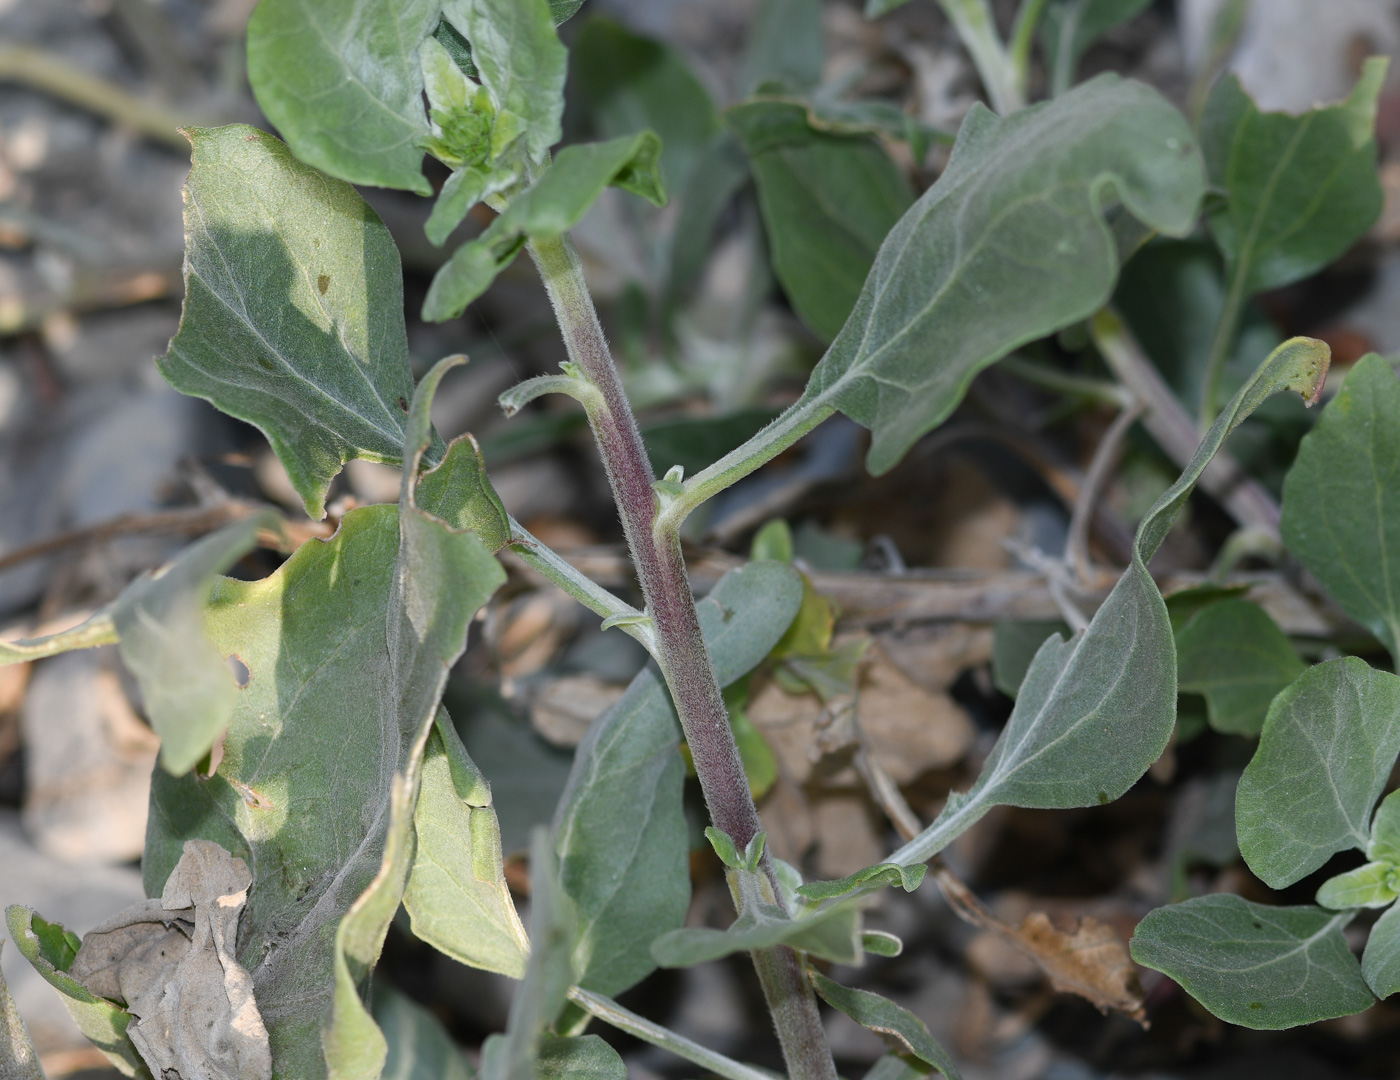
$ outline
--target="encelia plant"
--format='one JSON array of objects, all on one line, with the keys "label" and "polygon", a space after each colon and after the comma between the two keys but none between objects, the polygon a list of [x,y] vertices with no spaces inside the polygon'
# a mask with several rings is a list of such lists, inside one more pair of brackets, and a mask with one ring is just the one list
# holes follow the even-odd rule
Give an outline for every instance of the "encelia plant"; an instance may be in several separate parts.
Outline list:
[{"label": "encelia plant", "polygon": [[[916,199],[874,135],[907,141],[917,158],[939,137],[881,103],[840,101],[790,66],[704,131],[748,156],[778,279],[812,332],[831,342],[799,398],[766,427],[695,474],[654,473],[568,233],[609,185],[661,206],[667,199],[663,140],[649,129],[559,148],[568,55],[556,30],[582,0],[261,0],[248,29],[249,78],[284,141],[248,125],[190,130],[184,315],[159,369],[171,384],[262,430],[313,518],[323,517],[330,481],[354,457],[402,466],[399,502],[349,511],[330,540],[308,542],[260,582],[221,577],[277,520],[254,517],[201,540],[77,629],[0,647],[4,663],[115,642],[161,740],[142,872],[149,899],[79,938],[24,907],[7,910],[14,943],[60,993],[83,1029],[127,1076],[372,1080],[380,1075],[470,1076],[471,1068],[427,1013],[369,979],[400,905],[413,935],[460,962],[519,979],[506,1030],[482,1047],[485,1077],[624,1077],[621,1058],[586,1026],[595,1017],[732,1080],[769,1076],[633,1014],[612,999],[656,969],[751,955],[793,1080],[835,1080],[817,998],[895,1041],[870,1075],[884,1080],[958,1070],[918,1017],[879,995],[837,984],[815,965],[898,951],[896,938],[862,929],[862,907],[881,888],[918,886],[928,862],[994,807],[1093,807],[1121,797],[1169,745],[1182,689],[1204,694],[1217,729],[1263,735],[1238,791],[1240,849],[1261,879],[1282,888],[1352,846],[1370,861],[1324,884],[1316,908],[1269,907],[1217,894],[1159,910],[1142,923],[1132,949],[1230,1022],[1274,1028],[1353,1012],[1400,987],[1400,922],[1389,907],[1357,963],[1341,932],[1357,914],[1400,897],[1400,802],[1380,798],[1400,747],[1400,679],[1348,657],[1305,668],[1261,609],[1225,589],[1165,602],[1147,567],[1199,480],[1256,530],[1272,528],[1267,498],[1220,451],[1228,436],[1278,390],[1318,400],[1330,357],[1323,343],[1298,337],[1250,356],[1239,327],[1250,297],[1316,272],[1365,232],[1380,210],[1372,129],[1384,62],[1371,61],[1349,100],[1299,117],[1261,113],[1232,77],[1218,83],[1195,126],[1152,88],[1108,74],[1071,87],[1076,60],[1096,35],[1145,6],[1131,0],[1026,0],[1008,43],[999,37],[985,0],[944,0],[996,109],[971,108],[938,181]],[[951,413],[979,371],[1026,346],[1077,325],[1116,378],[1129,422],[1146,403],[1148,429],[1182,473],[1139,523],[1128,567],[1091,619],[1043,642],[1030,658],[1009,719],[976,782],[884,862],[840,881],[808,881],[768,853],[723,694],[782,641],[804,603],[804,579],[784,561],[750,561],[695,602],[679,542],[687,516],[839,411],[870,431],[869,471],[881,475]],[[352,182],[435,195],[421,168],[424,151],[451,169],[425,227],[440,246],[479,202],[497,214],[436,273],[423,310],[429,321],[457,318],[523,250],[537,267],[569,353],[560,373],[526,380],[500,398],[508,414],[546,393],[576,398],[597,440],[645,603],[638,609],[587,578],[519,525],[497,498],[471,435],[445,445],[428,419],[438,384],[464,357],[445,358],[414,384],[406,341],[399,253]],[[652,661],[587,733],[553,823],[533,837],[528,932],[507,889],[492,795],[441,703],[474,618],[506,578],[496,554],[507,548],[647,651]],[[1400,386],[1382,359],[1360,362],[1305,443],[1285,485],[1281,537],[1340,604],[1394,652],[1400,648]],[[1216,246],[1226,284],[1193,418],[1164,385],[1111,305],[1122,265],[1153,235]],[[697,775],[738,915],[726,930],[684,927],[690,891],[682,745]],[[591,36],[606,79],[655,78],[646,93],[664,95],[674,59],[617,27]],[[1056,96],[1026,107],[1027,70],[1038,32]],[[4,1048],[19,1076],[41,1075],[11,1008]],[[804,5],[766,3],[759,28],[774,38]]]}]

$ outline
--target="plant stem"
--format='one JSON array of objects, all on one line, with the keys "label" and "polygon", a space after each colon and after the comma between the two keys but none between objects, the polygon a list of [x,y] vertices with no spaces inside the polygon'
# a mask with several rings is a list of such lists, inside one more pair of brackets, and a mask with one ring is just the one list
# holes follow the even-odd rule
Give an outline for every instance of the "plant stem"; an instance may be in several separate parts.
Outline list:
[{"label": "plant stem", "polygon": [[[761,828],[714,670],[701,633],[677,533],[654,529],[658,505],[654,475],[584,279],[577,252],[567,236],[530,242],[529,249],[551,300],[571,360],[600,393],[589,401],[588,416],[612,488],[655,635],[657,661],[671,693],[713,824],[727,833],[742,850]],[[836,1080],[835,1068],[823,1034],[815,1000],[795,953],[785,947],[755,952],[754,959],[793,1080]],[[772,864],[765,851],[764,869],[780,896]]]},{"label": "plant stem", "polygon": [[1024,100],[1029,78],[1030,51],[1036,28],[1046,7],[1046,0],[1023,0],[1012,28],[1008,51],[1009,60],[1017,91]]},{"label": "plant stem", "polygon": [[939,0],[940,6],[956,29],[971,57],[994,109],[1004,117],[1023,107],[1024,101],[1011,60],[998,34],[988,0]]},{"label": "plant stem", "polygon": [[611,999],[576,986],[569,989],[568,997],[593,1016],[652,1045],[662,1048],[727,1080],[774,1080],[773,1075],[767,1071],[735,1061],[648,1020],[624,1008]]},{"label": "plant stem", "polygon": [[1242,264],[1236,267],[1224,305],[1217,322],[1205,373],[1199,410],[1199,422],[1202,433],[1208,429],[1216,417],[1216,405],[1226,362],[1237,333],[1239,320],[1244,300],[1244,281],[1247,268]]}]

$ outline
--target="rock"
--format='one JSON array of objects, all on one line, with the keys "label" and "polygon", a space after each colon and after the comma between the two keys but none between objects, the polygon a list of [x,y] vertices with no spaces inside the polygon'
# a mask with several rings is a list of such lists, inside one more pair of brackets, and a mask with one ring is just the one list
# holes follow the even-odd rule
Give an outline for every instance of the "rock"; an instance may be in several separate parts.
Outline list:
[{"label": "rock", "polygon": [[22,713],[27,788],[23,816],[25,829],[45,854],[74,863],[116,863],[140,857],[144,845],[150,775],[156,759],[158,739],[133,711],[115,669],[115,649],[106,649],[69,653],[36,663]]}]

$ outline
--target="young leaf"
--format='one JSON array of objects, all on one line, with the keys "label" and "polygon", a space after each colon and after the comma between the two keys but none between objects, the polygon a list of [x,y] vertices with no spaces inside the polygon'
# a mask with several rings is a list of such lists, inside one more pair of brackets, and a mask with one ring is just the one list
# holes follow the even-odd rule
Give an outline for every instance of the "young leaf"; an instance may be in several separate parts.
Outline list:
[{"label": "young leaf", "polygon": [[203,629],[203,608],[216,577],[255,546],[259,530],[277,525],[277,517],[269,511],[230,525],[199,541],[154,575],[143,575],[126,588],[112,607],[113,622],[120,636],[119,652],[141,688],[146,713],[161,742],[161,763],[168,772],[178,775],[191,769],[206,755],[231,718],[239,689],[221,653],[210,643]]},{"label": "young leaf", "polygon": [[1199,477],[1232,430],[1273,393],[1287,387],[1314,401],[1325,376],[1329,354],[1325,344],[1296,337],[1278,348],[1239,391],[1204,438],[1180,479],[1157,500],[1138,526],[1130,565],[1085,630],[1064,642],[1057,634],[1045,642],[1036,654],[1020,688],[1012,714],[971,790],[950,796],[938,819],[890,858],[897,863],[925,861],[997,805],[1045,808],[1090,806],[1115,800],[1137,781],[1165,747],[1174,725],[1176,708],[1176,657],[1167,608],[1146,567],[1166,536]]},{"label": "young leaf", "polygon": [[418,58],[418,47],[437,25],[439,16],[436,0],[403,0],[389,5],[371,0],[262,0],[254,10],[248,24],[247,54],[249,80],[260,107],[305,162],[344,181],[411,190],[421,195],[431,195],[431,187],[421,171],[422,153],[417,142],[429,133],[422,103],[423,81]]},{"label": "young leaf", "polygon": [[351,187],[296,161],[282,142],[252,127],[234,125],[216,129],[189,129],[195,158],[186,187],[186,292],[180,326],[158,368],[171,385],[263,430],[313,518],[322,518],[328,485],[346,461],[358,457],[397,464],[404,444],[406,412],[413,390],[403,318],[399,256],[387,229]]},{"label": "young leaf", "polygon": [[817,992],[827,1003],[845,1013],[863,1026],[897,1040],[901,1048],[937,1070],[950,1080],[961,1080],[960,1073],[949,1055],[932,1037],[923,1021],[905,1008],[875,993],[845,987],[810,968],[808,976]]},{"label": "young leaf", "polygon": [[463,746],[454,726],[441,713],[427,745],[423,767],[423,780],[414,819],[417,850],[403,900],[415,936],[461,963],[519,979],[524,975],[530,945],[505,883],[500,826],[492,802],[492,791]]},{"label": "young leaf", "polygon": [[565,148],[529,189],[518,195],[479,237],[461,246],[434,277],[424,304],[423,317],[434,322],[456,317],[487,288],[498,273],[511,263],[527,241],[552,239],[576,225],[606,186],[613,185],[642,195],[658,206],[666,201],[658,167],[660,144],[654,133],[646,132],[601,143],[576,145]]},{"label": "young leaf", "polygon": [[748,906],[726,930],[705,927],[675,929],[659,936],[652,942],[651,951],[657,965],[670,968],[691,966],[741,952],[751,952],[783,945],[835,963],[852,965],[861,962],[861,916],[854,902],[829,906],[793,919],[771,904]]},{"label": "young leaf", "polygon": [[814,373],[803,398],[809,405],[831,405],[873,431],[868,467],[878,475],[891,469],[917,438],[947,418],[975,374],[1017,346],[1084,318],[1108,301],[1118,272],[1114,235],[1102,216],[1113,198],[1144,224],[1175,235],[1191,229],[1204,185],[1203,167],[1187,122],[1163,97],[1145,86],[1104,74],[1055,100],[1002,118],[976,105],[964,123],[947,170],[900,220],[882,245],[851,316]]},{"label": "young leaf", "polygon": [[373,1019],[382,1031],[387,1045],[387,1053],[382,1076],[396,1080],[474,1080],[475,1072],[434,1015],[386,983],[376,983],[371,991]]},{"label": "young leaf", "polygon": [[419,478],[415,496],[417,504],[422,510],[444,521],[455,529],[474,532],[488,549],[495,551],[508,542],[510,533],[508,514],[489,480],[478,443],[471,434],[463,434],[450,444],[442,461]]},{"label": "young leaf", "polygon": [[499,112],[509,112],[523,121],[524,136],[532,162],[543,162],[550,147],[560,140],[567,53],[555,30],[555,17],[546,0],[443,0],[442,15],[471,43],[472,57],[482,85],[488,90]]},{"label": "young leaf", "polygon": [[1372,822],[1371,837],[1366,850],[1368,858],[1381,860],[1400,865],[1400,791],[1393,791],[1383,800],[1377,809]]},{"label": "young leaf", "polygon": [[1376,171],[1374,128],[1377,103],[1388,61],[1374,57],[1366,61],[1357,87],[1345,102],[1298,115],[1260,112],[1232,74],[1218,81],[1206,105],[1200,124],[1201,143],[1212,185],[1225,192],[1225,201],[1209,215],[1210,227],[1225,256],[1232,290],[1246,296],[1301,280],[1334,260],[1368,229],[1381,211],[1382,194]]},{"label": "young leaf", "polygon": [[75,627],[36,639],[23,639],[0,643],[0,666],[27,662],[75,650],[118,643],[119,637],[108,606]]},{"label": "young leaf", "polygon": [[1241,1026],[1264,1030],[1277,1030],[1359,1012],[1375,1002],[1342,932],[1353,913],[1334,914],[1315,907],[1274,907],[1249,902],[1231,894],[1213,894],[1154,910],[1140,922],[1130,945],[1134,961],[1169,975],[1218,1018]]},{"label": "young leaf", "polygon": [[1392,864],[1382,861],[1368,863],[1351,871],[1332,877],[1319,888],[1315,901],[1321,906],[1335,911],[1356,908],[1378,908],[1388,906],[1400,895],[1395,888],[1396,872]]},{"label": "young leaf", "polygon": [[1132,18],[1150,5],[1151,0],[1051,0],[1042,14],[1041,37],[1051,71],[1051,82],[1056,95],[1064,93],[1072,83],[1080,59],[1093,42],[1114,27]]},{"label": "young leaf", "polygon": [[[44,1073],[29,1035],[3,977],[0,972],[0,1075],[7,1080],[45,1080]],[[0,950],[4,940],[0,939]]]},{"label": "young leaf", "polygon": [[125,1031],[134,1018],[126,1010],[96,995],[66,973],[77,953],[80,943],[77,937],[56,924],[49,923],[26,907],[11,905],[6,910],[6,924],[17,948],[45,980],[61,993],[64,1004],[84,1035],[98,1047],[124,1076],[145,1080],[151,1080],[150,1072]]},{"label": "young leaf", "polygon": [[[658,935],[681,926],[689,903],[688,842],[682,804],[684,765],[678,749],[682,733],[668,693],[656,669],[649,665],[635,678],[622,698],[594,723],[577,751],[568,784],[556,812],[553,832],[562,888],[578,908],[579,932],[574,961],[580,986],[613,995],[631,986],[655,968],[650,945]],[[761,661],[787,629],[801,601],[801,581],[795,570],[780,563],[753,563],[727,573],[697,606],[702,632],[722,687],[735,682]]]},{"label": "young leaf", "polygon": [[787,296],[805,323],[826,342],[836,337],[851,311],[882,242],[914,198],[902,173],[877,142],[867,137],[834,135],[811,128],[803,105],[761,99],[730,108],[725,118],[751,159],[775,272]]},{"label": "young leaf", "polygon": [[912,892],[921,884],[927,869],[926,864],[920,863],[908,866],[891,863],[882,863],[864,869],[844,878],[832,881],[815,881],[799,886],[797,893],[809,901],[817,902],[843,897],[872,886],[898,885],[908,892]]},{"label": "young leaf", "polygon": [[1400,565],[1400,430],[1394,420],[1400,413],[1400,385],[1388,362],[1371,353],[1355,365],[1311,432],[1305,436],[1284,484],[1280,530],[1287,547],[1316,576],[1341,607],[1385,644],[1394,658],[1400,659],[1400,579],[1388,569]]},{"label": "young leaf", "polygon": [[1245,599],[1227,599],[1202,611],[1176,634],[1179,691],[1205,695],[1211,728],[1231,734],[1258,735],[1272,698],[1305,670],[1284,633],[1261,607]]},{"label": "young leaf", "polygon": [[1272,701],[1255,755],[1242,774],[1236,797],[1237,833],[1241,852],[1251,869],[1272,888],[1282,889],[1323,865],[1333,854],[1351,848],[1368,850],[1370,814],[1387,781],[1400,748],[1400,726],[1393,721],[1400,712],[1400,677],[1372,668],[1356,657],[1345,657],[1312,667]]},{"label": "young leaf", "polygon": [[1367,984],[1377,997],[1384,999],[1400,990],[1400,907],[1392,906],[1372,926],[1362,958],[1362,974]]}]

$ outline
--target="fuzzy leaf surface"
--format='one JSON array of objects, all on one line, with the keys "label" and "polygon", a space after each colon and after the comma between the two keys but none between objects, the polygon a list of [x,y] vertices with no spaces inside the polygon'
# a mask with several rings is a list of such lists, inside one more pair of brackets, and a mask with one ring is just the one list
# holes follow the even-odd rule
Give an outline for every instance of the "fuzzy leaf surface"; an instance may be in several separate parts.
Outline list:
[{"label": "fuzzy leaf surface", "polygon": [[1176,634],[1179,691],[1202,694],[1206,700],[1210,724],[1215,730],[1231,734],[1258,735],[1273,697],[1302,673],[1305,667],[1276,623],[1258,604],[1242,599],[1228,599],[1206,608]]},{"label": "fuzzy leaf surface", "polygon": [[849,319],[812,375],[803,400],[833,406],[873,432],[867,466],[876,475],[890,470],[917,439],[949,416],[977,372],[1018,346],[1092,314],[1108,300],[1118,273],[1117,247],[1104,215],[1115,200],[1145,225],[1175,235],[1191,229],[1204,187],[1204,171],[1193,133],[1180,113],[1153,89],[1105,74],[1056,99],[1002,119],[978,104],[966,117],[946,172],[907,212],[885,239]]},{"label": "fuzzy leaf surface", "polygon": [[1384,999],[1400,990],[1400,907],[1392,905],[1372,926],[1362,958],[1362,974],[1367,984],[1377,997]]},{"label": "fuzzy leaf surface", "polygon": [[455,318],[490,285],[498,273],[510,264],[527,241],[553,239],[577,224],[607,186],[612,185],[640,194],[659,207],[666,201],[659,170],[660,144],[654,132],[644,132],[599,143],[579,144],[564,148],[534,184],[516,197],[480,236],[462,245],[435,275],[424,303],[423,317],[431,322]]},{"label": "fuzzy leaf surface", "polygon": [[[2,974],[0,974],[0,1075],[7,1080],[46,1080],[32,1042]],[[0,939],[0,949],[4,940]]]},{"label": "fuzzy leaf surface", "polygon": [[1400,384],[1388,362],[1372,353],[1357,362],[1312,431],[1304,437],[1283,489],[1281,532],[1289,550],[1314,574],[1343,609],[1386,645],[1393,657],[1400,657],[1400,424]]},{"label": "fuzzy leaf surface", "polygon": [[[383,1042],[362,1007],[343,992],[372,966],[402,887],[405,810],[411,813],[412,799],[392,798],[427,736],[450,662],[462,652],[469,620],[505,575],[475,534],[454,532],[407,503],[405,509],[380,505],[348,513],[332,540],[307,542],[272,576],[257,582],[219,581],[211,599],[207,625],[220,654],[237,654],[250,673],[225,739],[223,760],[213,777],[155,778],[143,873],[148,891],[158,892],[185,838],[212,838],[249,862],[256,883],[244,916],[238,959],[251,974],[272,1045],[275,1069],[309,1077],[327,1075],[321,1044],[328,1025],[335,1023],[327,1049],[332,1076],[355,1075],[383,1060]],[[393,837],[389,829],[393,806],[400,810]],[[340,931],[353,904],[357,915]],[[427,438],[425,410],[418,431]]]},{"label": "fuzzy leaf surface", "polygon": [[1332,262],[1368,229],[1380,213],[1383,196],[1376,172],[1375,115],[1387,62],[1382,57],[1366,60],[1360,81],[1346,102],[1296,115],[1260,112],[1233,74],[1219,79],[1200,119],[1201,142],[1212,185],[1226,193],[1223,205],[1208,216],[1211,229],[1226,258],[1232,287],[1248,295],[1294,282]]},{"label": "fuzzy leaf surface", "polygon": [[938,819],[889,859],[897,863],[923,862],[942,849],[996,804],[1049,809],[1103,804],[1122,796],[1163,752],[1175,724],[1177,688],[1176,653],[1168,610],[1147,568],[1204,470],[1232,430],[1274,392],[1287,388],[1315,401],[1328,367],[1329,351],[1320,341],[1296,337],[1274,351],[1239,391],[1208,432],[1177,482],[1159,498],[1138,526],[1130,565],[1084,631],[1066,640],[1054,634],[1038,649],[1019,689],[1012,714],[970,791],[951,795]]},{"label": "fuzzy leaf surface", "polygon": [[1342,932],[1353,914],[1328,912],[1316,907],[1275,907],[1253,903],[1231,894],[1213,894],[1155,910],[1142,919],[1130,944],[1134,961],[1169,975],[1218,1018],[1241,1026],[1265,1030],[1277,1030],[1359,1012],[1375,1002]]},{"label": "fuzzy leaf surface", "polygon": [[[668,691],[656,668],[649,664],[633,681],[622,698],[592,724],[576,754],[568,784],[556,813],[553,833],[563,889],[576,905],[580,922],[574,961],[579,986],[613,996],[635,984],[655,968],[650,945],[661,934],[681,927],[689,903],[688,834],[682,803],[685,768],[679,749],[681,730]],[[802,586],[798,572],[779,562],[756,562],[728,572],[697,606],[702,632],[722,687],[735,682],[761,661],[783,635],[801,604]]]},{"label": "fuzzy leaf surface", "polygon": [[809,977],[821,998],[865,1027],[898,1040],[902,1049],[940,1072],[949,1080],[962,1080],[959,1071],[949,1055],[932,1037],[925,1023],[909,1010],[875,993],[846,987],[814,970],[809,970]]},{"label": "fuzzy leaf surface", "polygon": [[814,129],[808,124],[807,110],[799,104],[761,99],[730,108],[725,120],[748,154],[758,191],[774,271],[800,317],[824,341],[835,339],[853,308],[883,240],[914,199],[901,171],[877,142],[867,137],[836,135]]},{"label": "fuzzy leaf surface", "polygon": [[169,384],[259,428],[267,436],[312,518],[322,518],[329,482],[352,457],[398,464],[406,438],[405,421],[413,389],[404,324],[400,262],[388,230],[350,186],[297,161],[282,142],[250,126],[233,125],[216,129],[190,128],[194,162],[186,187],[186,293],[179,329],[158,366]]},{"label": "fuzzy leaf surface", "polygon": [[261,0],[248,22],[248,77],[260,107],[304,162],[343,180],[431,194],[431,187],[421,171],[423,153],[417,142],[429,133],[422,101],[423,81],[418,58],[419,46],[438,24],[438,0],[405,0],[388,5],[371,0]]},{"label": "fuzzy leaf surface", "polygon": [[1371,811],[1383,790],[1400,748],[1400,677],[1374,669],[1355,656],[1315,665],[1275,698],[1267,715],[1257,751],[1241,777],[1236,796],[1236,823],[1241,853],[1252,870],[1273,889],[1283,888],[1323,865],[1335,853],[1352,848],[1368,850]]}]

